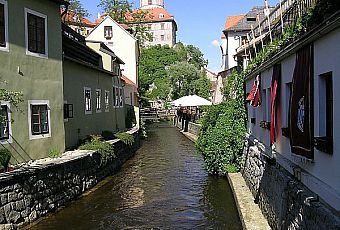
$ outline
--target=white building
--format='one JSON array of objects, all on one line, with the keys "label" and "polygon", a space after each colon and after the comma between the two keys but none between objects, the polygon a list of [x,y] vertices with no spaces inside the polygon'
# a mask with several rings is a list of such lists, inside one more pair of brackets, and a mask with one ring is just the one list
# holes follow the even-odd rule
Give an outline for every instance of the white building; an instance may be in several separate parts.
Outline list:
[{"label": "white building", "polygon": [[[271,216],[275,216],[277,222],[285,219],[284,229],[289,229],[294,224],[309,230],[308,226],[318,229],[337,229],[340,223],[339,216],[331,214],[340,212],[340,123],[336,122],[340,109],[336,106],[340,98],[340,91],[336,91],[340,83],[338,76],[340,72],[339,62],[340,58],[340,15],[339,11],[322,23],[315,26],[297,40],[291,41],[287,47],[279,51],[270,59],[262,63],[246,77],[246,93],[252,95],[253,90],[258,90],[260,104],[256,107],[248,105],[247,141],[244,156],[244,164],[242,172],[253,194],[258,197],[260,206],[263,212],[271,221]],[[321,220],[312,218],[319,213],[326,218]],[[240,50],[238,54],[239,58],[243,57],[244,50]],[[295,214],[288,217],[287,212]],[[291,21],[288,14],[287,23]],[[252,49],[250,44],[246,49]],[[282,31],[279,26],[277,31]]]},{"label": "white building", "polygon": [[89,34],[86,39],[88,41],[99,41],[104,43],[125,63],[123,67],[123,75],[125,76],[138,86],[138,67],[139,51],[139,47],[137,39],[130,34],[129,32],[116,22],[109,16],[106,16]]}]

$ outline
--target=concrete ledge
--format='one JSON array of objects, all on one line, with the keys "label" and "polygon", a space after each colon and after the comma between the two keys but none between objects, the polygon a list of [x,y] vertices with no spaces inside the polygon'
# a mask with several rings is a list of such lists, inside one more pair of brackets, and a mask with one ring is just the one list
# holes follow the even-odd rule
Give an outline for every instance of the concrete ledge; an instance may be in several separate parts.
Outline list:
[{"label": "concrete ledge", "polygon": [[254,203],[254,198],[251,192],[247,186],[245,181],[241,174],[242,173],[228,173],[227,177],[233,193],[238,210],[242,225],[244,230],[269,230],[271,229],[266,219],[263,215],[258,205]]}]

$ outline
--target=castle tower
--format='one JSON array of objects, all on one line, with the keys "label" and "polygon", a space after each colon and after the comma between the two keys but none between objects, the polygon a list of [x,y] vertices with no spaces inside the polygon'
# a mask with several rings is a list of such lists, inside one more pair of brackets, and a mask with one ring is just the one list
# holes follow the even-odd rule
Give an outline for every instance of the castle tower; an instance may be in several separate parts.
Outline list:
[{"label": "castle tower", "polygon": [[164,0],[140,0],[140,8],[142,9],[159,8],[164,8]]}]

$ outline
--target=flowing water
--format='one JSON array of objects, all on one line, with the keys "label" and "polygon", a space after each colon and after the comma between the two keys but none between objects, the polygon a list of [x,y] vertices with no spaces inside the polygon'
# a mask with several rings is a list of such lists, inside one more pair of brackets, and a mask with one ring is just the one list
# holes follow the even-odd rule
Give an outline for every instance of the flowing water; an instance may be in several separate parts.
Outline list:
[{"label": "flowing water", "polygon": [[174,128],[164,124],[158,124],[151,126],[146,139],[134,158],[128,161],[117,174],[107,179],[104,185],[86,196],[74,202],[59,212],[44,219],[30,229],[84,230],[89,229],[186,229],[242,229],[231,190],[226,179],[210,176],[205,171],[202,157],[196,153],[194,144],[185,137]]}]

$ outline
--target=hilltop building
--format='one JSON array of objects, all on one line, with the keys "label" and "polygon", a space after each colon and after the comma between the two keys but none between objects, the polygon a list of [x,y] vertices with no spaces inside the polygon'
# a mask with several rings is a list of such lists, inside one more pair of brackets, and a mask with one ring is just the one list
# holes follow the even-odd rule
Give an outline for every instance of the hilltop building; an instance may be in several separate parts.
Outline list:
[{"label": "hilltop building", "polygon": [[161,44],[159,45],[168,45],[172,48],[176,43],[177,24],[173,16],[165,9],[164,0],[140,0],[140,8],[135,11],[142,10],[147,11],[148,15],[145,22],[141,23],[147,26],[148,30],[152,35],[152,41],[146,41],[145,45],[149,46]]}]

